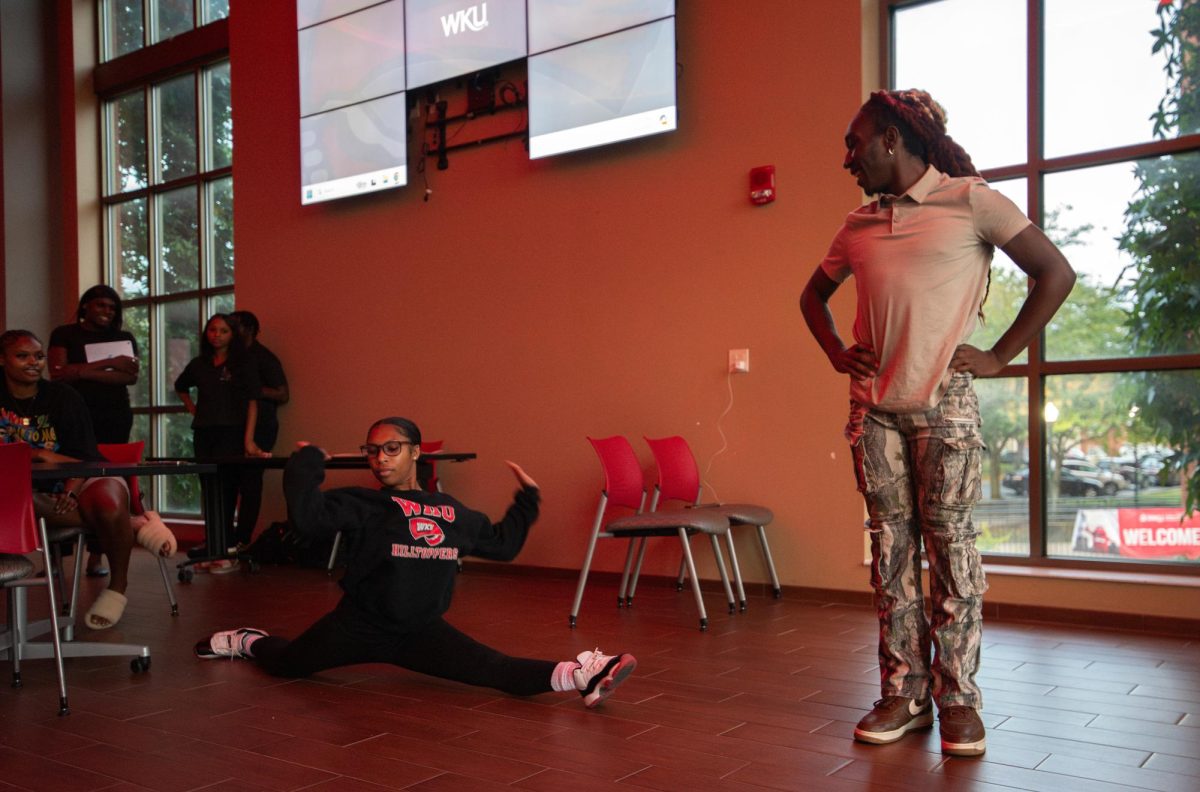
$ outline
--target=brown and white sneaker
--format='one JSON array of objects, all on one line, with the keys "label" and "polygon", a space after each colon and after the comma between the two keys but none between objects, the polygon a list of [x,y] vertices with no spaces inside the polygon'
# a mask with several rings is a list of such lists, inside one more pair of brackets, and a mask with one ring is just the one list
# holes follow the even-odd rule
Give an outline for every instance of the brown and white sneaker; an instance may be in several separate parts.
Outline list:
[{"label": "brown and white sneaker", "polygon": [[977,712],[972,706],[956,705],[939,709],[941,744],[942,753],[959,756],[977,756],[983,754],[986,748],[985,728]]},{"label": "brown and white sneaker", "polygon": [[854,738],[861,742],[876,744],[887,744],[901,739],[908,731],[931,726],[933,722],[932,704],[930,700],[919,701],[904,696],[887,696],[875,702],[873,710],[860,720],[854,731]]}]

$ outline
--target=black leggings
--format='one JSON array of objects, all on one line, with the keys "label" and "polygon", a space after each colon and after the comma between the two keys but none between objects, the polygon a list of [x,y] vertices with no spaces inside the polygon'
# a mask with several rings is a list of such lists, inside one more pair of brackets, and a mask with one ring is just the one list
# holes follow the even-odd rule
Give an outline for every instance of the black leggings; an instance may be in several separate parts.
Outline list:
[{"label": "black leggings", "polygon": [[[195,456],[202,459],[217,457],[241,457],[245,455],[244,440],[244,429],[236,426],[212,426],[193,428],[193,445]],[[221,528],[224,544],[228,545],[231,540],[236,540],[233,528],[235,511],[239,490],[239,466],[227,465],[221,467],[217,475],[218,486],[225,512],[224,523]],[[225,552],[225,547],[207,548],[210,554]]]},{"label": "black leggings", "polygon": [[427,625],[405,633],[386,632],[352,609],[343,605],[321,618],[294,641],[272,636],[260,638],[251,645],[254,658],[266,671],[276,676],[302,677],[327,669],[361,663],[387,663],[432,676],[477,686],[494,688],[513,695],[526,696],[552,691],[551,676],[558,663],[551,661],[510,657],[480,643],[454,628],[439,617]]}]

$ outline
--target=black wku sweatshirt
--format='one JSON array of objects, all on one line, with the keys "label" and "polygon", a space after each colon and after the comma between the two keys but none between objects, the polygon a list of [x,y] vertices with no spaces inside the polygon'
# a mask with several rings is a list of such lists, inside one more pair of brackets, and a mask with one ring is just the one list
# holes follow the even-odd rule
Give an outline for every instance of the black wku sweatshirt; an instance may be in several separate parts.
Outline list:
[{"label": "black wku sweatshirt", "polygon": [[286,464],[283,483],[290,521],[301,535],[315,539],[328,539],[341,530],[346,544],[347,569],[340,584],[350,605],[384,628],[402,631],[422,626],[445,612],[451,604],[459,559],[468,555],[508,562],[518,555],[539,512],[540,493],[536,487],[519,488],[504,517],[497,523],[441,492],[350,487],[321,491],[325,475],[323,452],[314,446],[307,446],[296,451]]}]

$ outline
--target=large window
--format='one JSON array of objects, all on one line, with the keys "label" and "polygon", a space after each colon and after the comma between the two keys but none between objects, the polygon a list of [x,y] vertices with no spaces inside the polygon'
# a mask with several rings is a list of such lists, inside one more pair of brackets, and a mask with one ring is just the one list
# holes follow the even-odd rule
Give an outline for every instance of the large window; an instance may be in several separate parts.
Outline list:
[{"label": "large window", "polygon": [[[1115,0],[885,0],[887,82],[892,88],[925,88],[947,108],[949,132],[969,152],[987,180],[1019,204],[1061,248],[1079,275],[1074,291],[1042,336],[998,378],[978,381],[985,442],[984,499],[975,512],[983,549],[994,561],[1067,565],[1160,563],[1176,571],[1200,572],[1200,510],[1180,523],[1189,494],[1189,473],[1200,453],[1200,166],[1200,3]],[[1027,292],[1026,277],[998,251],[985,312],[987,319],[971,342],[986,349],[1009,325]]]},{"label": "large window", "polygon": [[[101,146],[103,162],[103,256],[106,281],[118,291],[125,305],[125,326],[137,339],[142,358],[141,376],[131,392],[135,416],[133,439],[147,441],[148,456],[191,456],[190,418],[175,395],[172,383],[198,349],[201,329],[209,314],[234,309],[232,133],[227,36],[214,36],[203,26],[228,14],[228,0],[100,0],[101,56],[106,63],[97,69],[97,84],[101,86]],[[198,485],[191,477],[162,477],[151,489],[155,508],[170,514],[199,512]],[[194,54],[197,39],[210,45],[210,54],[196,66]]]}]

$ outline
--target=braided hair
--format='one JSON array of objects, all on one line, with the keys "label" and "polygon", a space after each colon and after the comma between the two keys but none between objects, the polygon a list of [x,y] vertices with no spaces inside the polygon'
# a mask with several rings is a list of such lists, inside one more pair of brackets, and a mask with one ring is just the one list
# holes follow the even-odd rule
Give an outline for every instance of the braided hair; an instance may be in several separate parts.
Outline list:
[{"label": "braided hair", "polygon": [[979,176],[968,153],[946,133],[946,112],[926,91],[912,89],[900,91],[874,91],[860,111],[873,120],[879,133],[889,126],[895,126],[899,132],[905,148],[924,162],[953,177],[966,176]]},{"label": "braided hair", "polygon": [[[899,131],[903,144],[908,151],[936,169],[952,177],[979,176],[969,154],[946,133],[946,111],[928,92],[917,89],[896,91],[874,91],[861,109],[862,114],[873,120],[877,134],[892,125]],[[982,307],[990,294],[991,272],[989,267],[985,291],[978,313],[981,322],[986,321]]]}]

